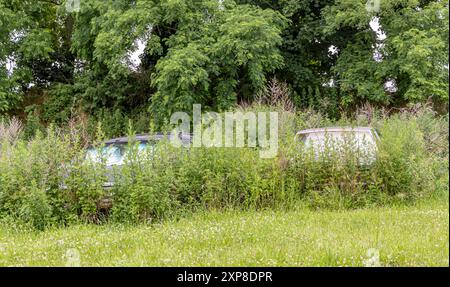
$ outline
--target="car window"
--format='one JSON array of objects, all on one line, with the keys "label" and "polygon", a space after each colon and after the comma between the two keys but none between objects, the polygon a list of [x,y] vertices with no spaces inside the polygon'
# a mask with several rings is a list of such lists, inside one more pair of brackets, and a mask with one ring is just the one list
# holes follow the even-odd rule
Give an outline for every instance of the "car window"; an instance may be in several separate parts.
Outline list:
[{"label": "car window", "polygon": [[89,148],[86,155],[87,159],[91,161],[96,163],[101,162],[103,158],[105,160],[107,165],[111,165],[122,164],[123,162],[123,145],[110,145],[100,148]]},{"label": "car window", "polygon": [[[137,146],[137,153],[140,155],[145,155],[148,151],[151,155],[153,153],[155,146],[155,144],[154,143],[142,142]],[[127,146],[125,149],[126,149],[129,147]],[[127,155],[123,156],[126,157],[126,156]]]},{"label": "car window", "polygon": [[[106,146],[102,148],[89,148],[86,153],[86,159],[96,163],[100,163],[104,158],[106,165],[123,165],[127,157],[128,143],[123,144],[114,144]],[[154,152],[155,145],[154,143],[140,142],[137,148],[137,152],[143,155],[148,152],[151,154]]]},{"label": "car window", "polygon": [[369,132],[355,132],[337,131],[335,132],[316,132],[307,134],[303,136],[300,140],[305,143],[306,148],[312,148],[317,151],[323,151],[326,146],[335,148],[339,149],[345,146],[349,146],[349,147],[362,150],[368,152],[375,148],[376,144],[373,135]]}]

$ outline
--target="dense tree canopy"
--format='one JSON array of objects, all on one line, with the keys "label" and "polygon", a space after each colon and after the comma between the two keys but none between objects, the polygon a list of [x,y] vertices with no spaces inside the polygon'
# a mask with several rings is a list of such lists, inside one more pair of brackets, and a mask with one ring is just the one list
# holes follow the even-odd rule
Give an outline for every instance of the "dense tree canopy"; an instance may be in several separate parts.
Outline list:
[{"label": "dense tree canopy", "polygon": [[263,88],[268,78],[275,76],[288,84],[298,105],[309,105],[312,100],[334,99],[335,107],[350,108],[365,102],[389,106],[401,106],[413,102],[423,102],[430,98],[439,103],[448,103],[448,1],[390,0],[375,1],[355,0],[330,1],[326,0],[222,0],[80,0],[80,11],[68,11],[65,0],[0,0],[0,113],[17,113],[29,106],[38,106],[45,121],[66,120],[75,107],[92,114],[101,109],[118,109],[127,112],[137,109],[149,111],[155,118],[162,119],[173,111],[190,109],[193,103],[200,103],[212,110],[225,110],[240,100],[251,101],[256,93]]},{"label": "dense tree canopy", "polygon": [[[400,104],[410,102],[424,101],[430,97],[436,100],[448,100],[448,1],[425,1],[411,0],[407,1],[389,0],[382,1],[379,12],[368,14],[364,12],[366,6],[356,4],[350,0],[346,0],[326,9],[324,14],[327,24],[327,32],[332,33],[343,27],[357,28],[362,26],[358,31],[341,51],[336,64],[332,70],[337,77],[341,90],[346,93],[346,101],[368,100],[388,104]],[[367,23],[372,20],[373,15],[377,17],[380,29],[378,35],[367,28]],[[395,86],[390,89],[386,89],[385,85],[389,80]]]}]

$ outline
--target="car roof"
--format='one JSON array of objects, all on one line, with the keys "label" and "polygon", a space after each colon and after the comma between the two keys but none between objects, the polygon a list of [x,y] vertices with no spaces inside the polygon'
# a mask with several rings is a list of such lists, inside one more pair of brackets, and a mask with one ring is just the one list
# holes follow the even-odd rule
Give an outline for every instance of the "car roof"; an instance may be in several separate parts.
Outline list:
[{"label": "car roof", "polygon": [[373,128],[369,127],[327,127],[323,128],[319,128],[302,130],[298,132],[297,131],[297,135],[301,135],[313,133],[326,132],[371,132]]},{"label": "car roof", "polygon": [[[190,143],[192,138],[191,134],[180,133],[178,134],[170,133],[164,134],[166,133],[156,133],[152,135],[148,134],[139,134],[131,138],[135,141],[140,142],[159,141],[165,139],[171,140],[172,139],[176,136],[184,143]],[[110,139],[104,142],[104,144],[126,144],[130,141],[130,137],[120,137],[116,138]]]}]

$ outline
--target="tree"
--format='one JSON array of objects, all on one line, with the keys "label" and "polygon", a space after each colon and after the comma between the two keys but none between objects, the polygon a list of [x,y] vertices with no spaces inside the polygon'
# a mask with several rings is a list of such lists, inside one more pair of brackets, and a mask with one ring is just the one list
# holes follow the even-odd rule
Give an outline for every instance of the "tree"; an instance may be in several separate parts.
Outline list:
[{"label": "tree", "polygon": [[45,89],[54,82],[72,82],[73,57],[69,50],[70,42],[70,36],[71,18],[61,13],[61,3],[57,1],[36,1],[0,0],[0,112],[16,108],[26,93],[33,87],[40,89]]},{"label": "tree", "polygon": [[179,1],[177,0],[163,1],[142,0],[138,1],[121,1],[109,2],[101,1],[92,1],[84,7],[77,17],[72,45],[78,56],[88,63],[88,73],[95,78],[104,75],[99,87],[104,87],[102,83],[108,82],[102,94],[108,94],[108,87],[113,87],[121,97],[125,91],[116,85],[129,83],[131,71],[126,57],[141,44],[145,46],[139,68],[139,73],[152,76],[147,83],[141,83],[154,89],[155,93],[151,98],[151,110],[160,117],[166,116],[175,110],[191,109],[193,103],[200,103],[213,109],[224,109],[235,103],[238,98],[251,98],[254,93],[263,87],[266,73],[282,67],[283,61],[278,47],[281,43],[281,33],[286,21],[279,13],[245,5],[237,5],[232,1],[202,0]]},{"label": "tree", "polygon": [[[367,10],[365,1],[342,0],[324,10],[326,22],[326,32],[332,34],[345,27],[359,30],[345,46],[338,46],[339,54],[336,64],[332,69],[333,75],[341,92],[345,94],[344,104],[355,104],[365,101],[369,101],[386,105],[399,106],[412,102],[422,102],[430,98],[436,101],[448,101],[448,1],[388,0],[382,1],[379,10]],[[375,31],[369,27],[369,23],[379,22],[379,30]]]},{"label": "tree", "polygon": [[[176,40],[170,46],[168,54],[156,64],[157,73],[153,82],[158,92],[154,95],[152,107],[158,107],[161,103],[167,106],[169,112],[179,109],[190,109],[194,103],[202,103],[212,109],[226,109],[236,103],[238,99],[252,99],[256,92],[263,88],[266,79],[265,74],[283,66],[283,61],[277,46],[281,44],[281,30],[284,24],[284,19],[274,11],[255,9],[248,6],[234,6],[224,9],[208,10],[208,16],[211,20],[200,26],[196,34],[187,42],[182,35],[182,41]],[[204,15],[192,16],[202,18]]]},{"label": "tree", "polygon": [[[239,3],[246,3],[278,11],[290,20],[289,26],[284,30],[282,52],[286,66],[276,72],[278,78],[287,81],[298,95],[307,87],[319,87],[322,91],[322,97],[339,93],[341,106],[348,108],[366,101],[383,105],[400,106],[410,102],[426,101],[430,97],[437,101],[448,102],[448,1],[390,0],[378,1],[381,9],[371,9],[370,4],[377,1],[357,0],[279,0],[240,0]],[[378,21],[380,30],[370,28]],[[324,89],[335,91],[324,94]],[[303,99],[302,102],[308,102],[312,99]]]},{"label": "tree", "polygon": [[[258,6],[265,9],[272,9],[282,13],[285,17],[289,19],[289,25],[283,32],[283,41],[281,49],[285,64],[283,68],[276,71],[277,78],[281,80],[286,81],[297,95],[301,96],[304,89],[312,88],[321,90],[322,96],[329,96],[333,93],[326,94],[328,88],[324,85],[332,79],[331,69],[336,63],[338,54],[330,51],[331,47],[344,45],[352,39],[357,30],[355,27],[348,27],[336,28],[334,33],[327,33],[325,29],[327,24],[323,15],[323,11],[328,7],[333,6],[336,1],[332,0],[282,0],[278,1],[272,0],[240,0],[239,3],[246,3]],[[310,102],[314,99],[306,98],[300,102],[306,103]]]}]

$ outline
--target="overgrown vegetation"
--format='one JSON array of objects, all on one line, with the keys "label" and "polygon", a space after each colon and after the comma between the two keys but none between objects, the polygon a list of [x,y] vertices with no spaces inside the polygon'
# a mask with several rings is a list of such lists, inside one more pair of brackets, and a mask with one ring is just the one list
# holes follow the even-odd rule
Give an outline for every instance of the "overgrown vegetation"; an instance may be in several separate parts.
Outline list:
[{"label": "overgrown vegetation", "polygon": [[[119,169],[108,170],[103,162],[88,161],[85,157],[86,140],[83,136],[84,125],[74,124],[63,130],[51,127],[45,131],[45,135],[39,132],[29,141],[17,135],[17,121],[3,122],[1,130],[3,131],[0,157],[0,216],[14,219],[41,229],[51,225],[65,225],[80,221],[99,222],[107,220],[115,222],[158,222],[167,218],[175,218],[194,211],[238,209],[242,210],[289,209],[302,202],[313,208],[344,209],[391,204],[397,202],[410,203],[422,198],[448,193],[448,116],[438,117],[426,106],[388,116],[377,110],[368,108],[353,120],[342,118],[340,122],[333,122],[320,114],[310,110],[294,112],[278,106],[280,117],[280,149],[275,159],[261,159],[256,148],[176,148],[163,140],[155,148],[140,151],[131,143],[124,166]],[[369,123],[380,132],[382,139],[375,164],[368,168],[358,165],[358,155],[349,152],[342,155],[332,151],[330,157],[317,160],[314,155],[299,142],[294,141],[294,131],[310,127],[337,125],[360,125]],[[113,206],[106,214],[99,206],[99,202],[106,196],[112,200]],[[276,108],[256,104],[240,109],[261,111]],[[106,191],[103,187],[109,174],[114,175],[115,185]],[[99,125],[96,139],[93,144],[101,145],[104,135]],[[128,135],[134,135],[131,128]],[[5,131],[12,131],[6,136]]]},{"label": "overgrown vegetation", "polygon": [[[80,10],[69,9],[69,0],[0,0],[0,265],[40,265],[97,266],[101,265],[216,266],[389,266],[448,265],[449,135],[448,81],[449,15],[447,0],[80,0]],[[194,104],[201,104],[202,111],[279,112],[279,147],[274,158],[262,159],[259,148],[175,148],[166,139],[144,149],[132,140],[135,134],[171,131],[168,119],[173,112],[190,112]],[[327,141],[322,154],[294,138],[298,130],[335,126],[368,126],[380,134],[375,160],[363,165],[361,159],[371,157],[365,149],[355,149],[355,140],[350,137],[338,148]],[[110,167],[104,154],[98,162],[86,156],[89,148],[105,151],[105,139],[129,135],[124,165]]]},{"label": "overgrown vegetation", "polygon": [[[289,208],[304,201],[312,208],[351,208],[414,201],[420,198],[448,191],[448,1],[384,0],[378,8],[366,7],[366,1],[344,0],[340,1],[298,0],[271,1],[233,0],[150,0],[80,1],[80,11],[67,11],[65,1],[22,1],[0,0],[0,217],[20,221],[40,229],[53,225],[66,225],[81,221],[153,222],[199,210]],[[260,159],[257,148],[213,149],[203,148],[177,149],[164,142],[142,154],[131,144],[126,163],[121,169],[109,170],[104,162],[96,163],[85,160],[85,149],[89,144],[99,147],[104,139],[129,134],[168,130],[168,117],[172,112],[191,110],[193,104],[201,104],[204,110],[221,112],[237,109],[248,111],[278,111],[280,116],[280,148],[276,159]],[[297,130],[333,125],[342,126],[364,125],[376,128],[382,137],[376,162],[368,168],[358,165],[358,155],[351,152],[350,146],[343,153],[330,149],[325,157],[319,159],[292,138]],[[106,213],[98,204],[106,196],[112,200],[114,206]],[[107,192],[102,186],[112,173],[117,183]]]}]

